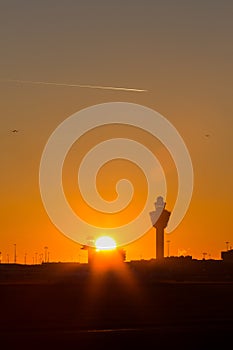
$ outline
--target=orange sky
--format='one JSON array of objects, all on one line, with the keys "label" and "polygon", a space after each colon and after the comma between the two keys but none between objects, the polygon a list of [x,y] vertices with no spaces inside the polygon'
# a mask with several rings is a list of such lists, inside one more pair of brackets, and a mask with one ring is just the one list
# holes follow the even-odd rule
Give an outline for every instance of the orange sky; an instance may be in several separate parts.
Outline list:
[{"label": "orange sky", "polygon": [[[46,213],[41,200],[39,188],[39,164],[43,149],[50,135],[59,124],[75,112],[95,104],[118,101],[138,103],[159,112],[171,122],[182,136],[190,153],[194,170],[194,188],[192,200],[187,213],[178,228],[164,239],[170,241],[170,255],[188,254],[201,260],[205,251],[208,257],[220,259],[220,251],[226,248],[226,240],[233,243],[232,220],[232,203],[231,196],[233,192],[232,137],[233,124],[232,113],[232,15],[233,5],[228,1],[192,1],[188,2],[178,1],[138,1],[100,2],[88,1],[81,4],[71,1],[30,4],[26,1],[14,1],[1,5],[0,31],[1,63],[0,67],[1,169],[1,209],[0,248],[3,262],[13,261],[14,245],[17,244],[17,262],[23,262],[26,253],[28,263],[32,263],[35,254],[44,254],[44,246],[48,246],[51,261],[86,261],[85,251],[80,250],[80,246],[66,237],[54,227]],[[99,191],[107,198],[114,196],[113,182],[123,176],[132,180],[135,186],[135,197],[127,212],[113,218],[115,223],[134,215],[143,203],[145,183],[143,174],[131,164],[127,164],[123,161],[116,161],[103,167],[98,178]],[[127,127],[105,127],[91,133],[71,148],[64,166],[64,185],[67,196],[73,208],[79,210],[81,203],[75,180],[78,161],[88,148],[101,140],[116,136],[127,137]],[[168,185],[167,209],[172,211],[177,193],[177,174],[172,160],[164,146],[145,132],[130,129],[130,137],[144,144],[158,157],[165,171]],[[13,79],[111,86],[124,86],[149,90],[143,93],[10,83],[3,79]],[[126,247],[127,259],[149,259],[155,256],[155,232],[153,228],[144,237]],[[11,129],[19,129],[19,133],[11,133]]]}]

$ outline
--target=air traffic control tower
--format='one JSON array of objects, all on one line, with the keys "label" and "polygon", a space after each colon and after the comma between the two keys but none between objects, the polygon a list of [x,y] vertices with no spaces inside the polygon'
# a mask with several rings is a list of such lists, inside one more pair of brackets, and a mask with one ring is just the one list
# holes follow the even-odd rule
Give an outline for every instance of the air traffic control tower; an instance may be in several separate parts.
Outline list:
[{"label": "air traffic control tower", "polygon": [[155,211],[150,212],[150,216],[151,218],[152,224],[156,229],[156,259],[161,261],[164,257],[164,230],[166,227],[168,223],[171,212],[167,211],[165,208],[166,203],[164,202],[163,197],[159,196],[158,198],[157,196],[157,200],[155,203]]}]

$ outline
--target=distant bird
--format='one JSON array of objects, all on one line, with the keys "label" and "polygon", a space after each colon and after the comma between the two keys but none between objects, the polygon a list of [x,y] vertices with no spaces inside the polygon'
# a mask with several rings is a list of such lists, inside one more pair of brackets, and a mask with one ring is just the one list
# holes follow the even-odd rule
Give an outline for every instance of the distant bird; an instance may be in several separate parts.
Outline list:
[{"label": "distant bird", "polygon": [[210,137],[210,134],[205,134],[205,137],[208,137],[206,138]]},{"label": "distant bird", "polygon": [[16,133],[20,131],[16,129],[15,129],[11,131],[14,133]]}]

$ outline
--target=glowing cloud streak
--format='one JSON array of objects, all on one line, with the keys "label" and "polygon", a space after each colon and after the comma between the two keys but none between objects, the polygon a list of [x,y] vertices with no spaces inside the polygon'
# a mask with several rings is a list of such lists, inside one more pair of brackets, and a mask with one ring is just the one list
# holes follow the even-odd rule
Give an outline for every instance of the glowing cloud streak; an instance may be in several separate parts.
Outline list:
[{"label": "glowing cloud streak", "polygon": [[38,81],[18,80],[14,80],[8,79],[10,80],[1,80],[1,82],[9,82],[23,84],[30,84],[45,85],[62,86],[69,87],[88,88],[93,89],[112,90],[122,91],[133,92],[145,92],[148,90],[132,88],[122,87],[105,86],[93,85],[72,84],[62,83],[50,82]]}]

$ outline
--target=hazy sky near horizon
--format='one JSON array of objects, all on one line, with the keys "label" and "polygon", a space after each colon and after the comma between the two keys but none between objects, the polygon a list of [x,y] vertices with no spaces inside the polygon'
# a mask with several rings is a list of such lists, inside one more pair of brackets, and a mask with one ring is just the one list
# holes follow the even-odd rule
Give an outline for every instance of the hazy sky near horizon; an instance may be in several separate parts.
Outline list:
[{"label": "hazy sky near horizon", "polygon": [[[8,253],[13,260],[13,245],[17,244],[18,261],[23,261],[26,252],[29,263],[36,252],[43,253],[44,246],[48,246],[52,260],[75,260],[85,258],[79,246],[60,233],[51,223],[42,205],[38,182],[40,159],[45,145],[50,135],[59,124],[72,114],[86,107],[96,104],[116,101],[137,103],[158,111],[174,125],[184,139],[192,159],[194,171],[194,192],[188,212],[179,226],[169,237],[171,255],[188,254],[200,259],[205,251],[212,258],[220,258],[220,251],[226,248],[226,241],[233,243],[233,217],[232,213],[233,177],[232,152],[233,146],[233,73],[233,2],[228,0],[180,1],[165,0],[157,1],[101,1],[71,1],[0,0],[0,72],[1,170],[0,174],[1,200],[0,250],[2,254],[2,261],[6,261]],[[154,229],[145,236],[126,248],[128,259],[154,258],[155,250]],[[120,86],[148,90],[142,93],[134,92],[103,90],[62,86],[22,84],[5,81],[10,79],[104,86]],[[171,184],[172,192],[167,198],[167,208],[172,211],[175,184]],[[174,168],[165,165],[170,180],[176,177]],[[143,135],[145,144],[151,144],[149,139]],[[163,153],[155,142],[154,149]],[[12,129],[19,129],[19,133],[11,133]]]}]

